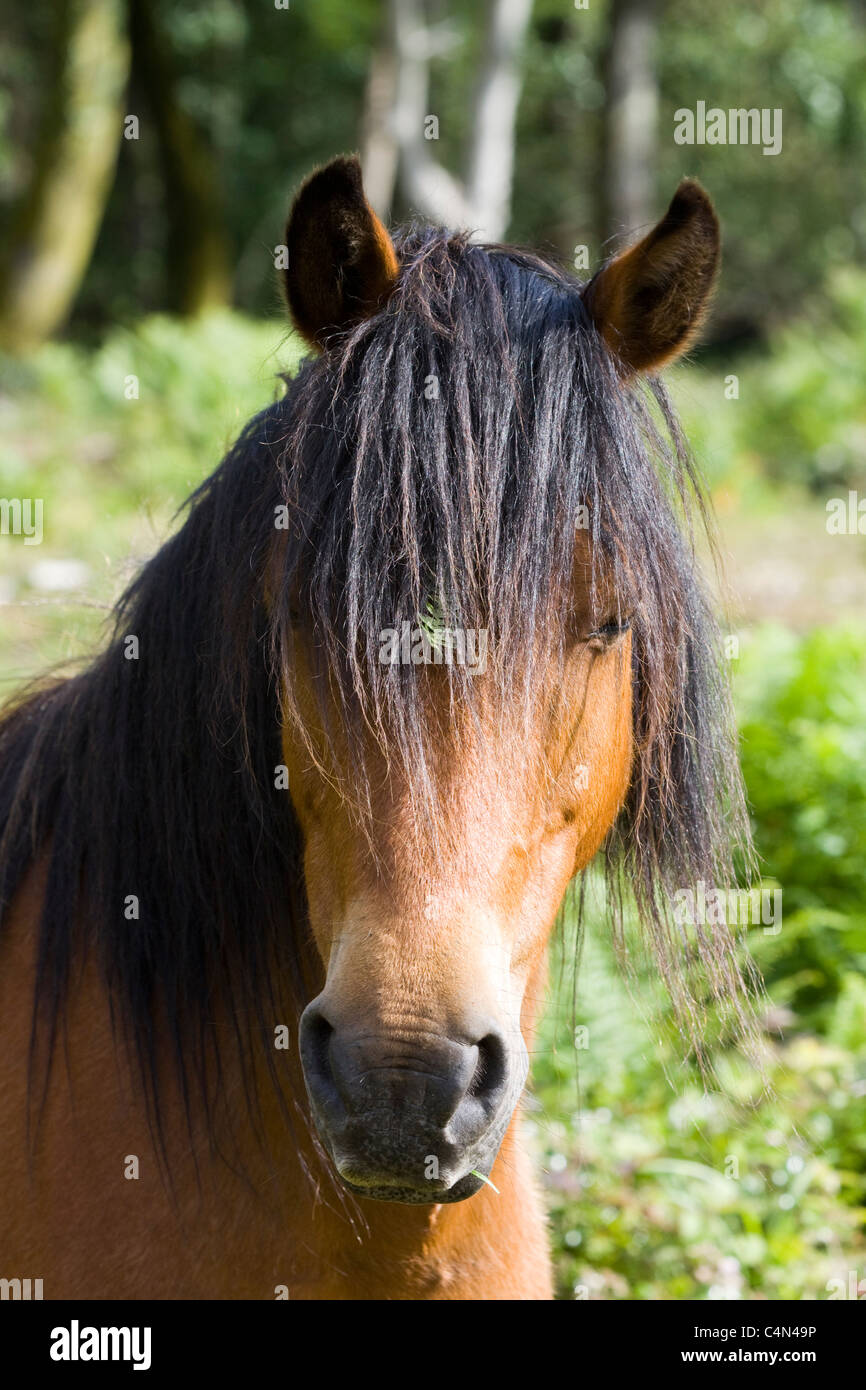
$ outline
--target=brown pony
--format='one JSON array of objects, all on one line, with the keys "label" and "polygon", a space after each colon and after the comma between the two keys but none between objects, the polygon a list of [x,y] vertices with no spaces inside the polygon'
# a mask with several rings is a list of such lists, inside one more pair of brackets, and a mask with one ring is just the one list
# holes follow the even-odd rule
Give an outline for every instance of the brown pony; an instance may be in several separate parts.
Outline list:
[{"label": "brown pony", "polygon": [[686,508],[698,485],[654,371],[686,348],[703,316],[718,263],[718,223],[706,193],[686,180],[655,230],[584,285],[534,255],[419,226],[391,238],[365,202],[357,160],[337,159],[303,185],[288,221],[286,293],[296,327],[315,350],[281,399],[254,419],[218,470],[193,495],[185,522],[122,596],[109,646],[82,674],[26,692],[0,723],[0,1277],[42,1279],[45,1298],[550,1299],[553,1285],[542,1209],[516,1113],[545,979],[546,945],[568,886],[602,848],[612,911],[631,892],[688,1039],[701,1046],[700,1000],[742,1017],[743,987],[728,934],[695,930],[684,943],[672,928],[671,891],[695,881],[731,883],[733,848],[744,835],[740,785],[718,644],[687,536]]}]

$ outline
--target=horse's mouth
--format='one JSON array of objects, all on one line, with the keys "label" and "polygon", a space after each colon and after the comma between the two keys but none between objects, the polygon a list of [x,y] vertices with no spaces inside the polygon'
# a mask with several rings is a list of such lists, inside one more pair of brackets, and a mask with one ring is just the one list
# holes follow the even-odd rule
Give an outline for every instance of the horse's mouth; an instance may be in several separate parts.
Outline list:
[{"label": "horse's mouth", "polygon": [[486,1183],[486,1178],[475,1169],[450,1185],[433,1182],[425,1182],[423,1187],[406,1185],[385,1180],[354,1181],[337,1170],[338,1178],[343,1187],[356,1196],[375,1201],[417,1205],[430,1205],[451,1204],[463,1201],[477,1193]]},{"label": "horse's mouth", "polygon": [[394,1131],[384,1132],[369,1124],[363,1128],[357,1124],[334,1138],[321,1123],[317,1127],[338,1182],[353,1195],[377,1201],[417,1205],[453,1204],[471,1198],[485,1185],[497,1190],[488,1175],[493,1167],[512,1112],[507,1107],[484,1135],[467,1147],[450,1144],[440,1136],[437,1140]]}]

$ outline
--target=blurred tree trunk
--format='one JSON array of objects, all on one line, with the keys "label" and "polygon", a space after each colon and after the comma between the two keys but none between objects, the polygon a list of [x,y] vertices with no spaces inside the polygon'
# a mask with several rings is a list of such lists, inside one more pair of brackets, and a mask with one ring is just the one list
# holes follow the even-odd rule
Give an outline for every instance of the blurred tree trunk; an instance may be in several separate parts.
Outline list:
[{"label": "blurred tree trunk", "polygon": [[46,76],[46,87],[50,90],[28,190],[11,227],[0,276],[0,341],[9,351],[24,352],[36,346],[59,328],[67,318],[91,258],[114,175],[122,129],[122,101],[129,74],[129,48],[125,30],[124,0],[58,0],[53,72]]},{"label": "blurred tree trunk", "polygon": [[372,207],[383,220],[388,220],[395,191],[399,160],[399,151],[392,126],[391,114],[394,106],[398,74],[394,34],[393,4],[388,3],[381,38],[371,58],[365,93],[361,153],[365,193]]},{"label": "blurred tree trunk", "polygon": [[168,222],[167,263],[170,307],[178,313],[192,315],[230,301],[232,288],[231,259],[218,180],[210,150],[178,98],[176,74],[167,41],[160,32],[152,0],[131,0],[132,74],[138,90],[144,95],[155,127],[165,198],[165,210]]},{"label": "blurred tree trunk", "polygon": [[611,0],[604,66],[605,91],[601,221],[601,239],[638,230],[654,218],[659,94],[655,55],[659,6],[658,0]]},{"label": "blurred tree trunk", "polygon": [[424,216],[452,227],[469,227],[479,237],[496,242],[505,235],[510,217],[516,116],[521,87],[519,62],[532,7],[532,0],[486,0],[483,51],[473,105],[465,175],[462,182],[432,157],[425,124],[432,115],[428,105],[430,59],[454,47],[455,33],[447,23],[429,26],[422,0],[389,0],[389,33],[395,56],[395,71],[390,88],[391,108],[385,120],[399,153],[400,182],[407,197]]},{"label": "blurred tree trunk", "polygon": [[532,8],[532,0],[488,0],[483,54],[475,97],[473,133],[468,152],[465,183],[470,206],[475,209],[488,239],[498,241],[505,236],[510,218],[517,112],[522,84],[519,61]]}]

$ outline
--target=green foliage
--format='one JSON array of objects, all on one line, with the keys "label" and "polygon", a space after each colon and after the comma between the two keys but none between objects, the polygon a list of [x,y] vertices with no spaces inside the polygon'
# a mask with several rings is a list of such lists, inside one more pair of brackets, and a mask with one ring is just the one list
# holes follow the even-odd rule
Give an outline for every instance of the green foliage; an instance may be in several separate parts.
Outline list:
[{"label": "green foliage", "polygon": [[762,1095],[757,1080],[736,1055],[718,1058],[716,1088],[708,1089],[659,1050],[651,1023],[639,1022],[598,928],[583,960],[578,1015],[588,1046],[574,1054],[569,1045],[570,1007],[552,1010],[545,1021],[534,1065],[534,1108],[528,1122],[544,1175],[552,1226],[559,1297],[626,1299],[826,1299],[829,1281],[865,1264],[866,1164],[860,1109],[852,1098],[866,1094],[863,1021],[860,1017],[860,1059],[825,1039],[802,1035],[774,1050],[768,1069],[773,1096]]},{"label": "green foliage", "polygon": [[866,488],[866,270],[847,265],[833,270],[787,324],[774,329],[764,350],[732,360],[716,355],[711,365],[679,367],[671,375],[688,437],[711,482],[734,487],[740,495],[760,493],[760,481],[792,489],[807,489],[823,497],[840,496],[847,500],[846,488]]},{"label": "green foliage", "polygon": [[[707,6],[703,0],[680,0],[665,6],[658,49],[662,92],[659,146],[660,188],[672,186],[683,173],[698,177],[714,196],[723,228],[723,270],[715,321],[732,340],[739,325],[765,328],[798,313],[803,302],[823,283],[828,269],[862,258],[866,239],[866,170],[860,156],[866,131],[866,67],[863,60],[862,16],[845,0],[762,0],[757,6]],[[782,153],[766,157],[759,146],[678,146],[672,141],[673,115],[678,108],[694,108],[699,99],[709,107],[782,110]]]},{"label": "green foliage", "polygon": [[774,1000],[840,1043],[866,1042],[866,905],[862,896],[866,845],[866,632],[861,628],[839,627],[816,631],[799,640],[783,629],[763,628],[752,634],[744,649],[739,685],[743,761],[759,848],[772,873],[782,886],[784,925],[777,939],[758,937],[756,950]]},{"label": "green foliage", "polygon": [[[866,1136],[862,1122],[866,1084],[866,922],[862,888],[866,825],[866,629],[837,628],[800,637],[768,625],[752,632],[740,662],[736,689],[742,724],[743,758],[757,842],[766,870],[783,888],[783,922],[778,934],[754,927],[748,941],[766,981],[767,1084],[730,1048],[716,1054],[712,1089],[684,1068],[665,1026],[665,1005],[650,966],[633,956],[634,982],[628,992],[614,962],[601,911],[593,914],[575,1008],[561,998],[544,1019],[533,1071],[539,1117],[532,1120],[550,1197],[560,1296],[630,1299],[739,1298],[821,1299],[866,1262]],[[567,973],[572,953],[564,949],[557,973]]]},{"label": "green foliage", "polygon": [[[215,466],[248,419],[284,389],[279,373],[296,365],[302,347],[279,323],[255,322],[237,314],[217,313],[187,322],[154,315],[131,329],[115,329],[95,352],[67,344],[48,344],[26,363],[0,360],[4,436],[0,450],[1,495],[40,498],[44,509],[44,545],[30,548],[12,536],[0,539],[0,596],[6,603],[0,639],[0,664],[9,683],[35,673],[52,661],[77,655],[96,638],[105,612],[134,567],[166,538],[178,506]],[[78,563],[89,607],[82,604],[80,593],[43,593],[37,582],[44,558]]]},{"label": "green foliage", "polygon": [[[298,361],[298,343],[290,338],[287,351],[278,353],[279,340],[287,336],[281,325],[254,322],[232,313],[217,313],[189,322],[156,316],[141,321],[135,328],[114,330],[94,353],[69,345],[48,344],[26,367],[9,361],[2,376],[16,388],[8,398],[3,467],[4,488],[28,495],[35,466],[47,509],[57,498],[79,492],[92,498],[94,488],[108,487],[108,500],[132,506],[162,498],[172,508],[211,470],[247,420],[283,388],[277,374]],[[68,536],[69,517],[58,508],[54,514]]]},{"label": "green foliage", "polygon": [[740,432],[742,446],[756,451],[769,476],[777,480],[802,483],[817,490],[839,485],[863,486],[866,481],[866,376],[862,367],[866,357],[866,271],[847,266],[836,270],[829,278],[823,299],[813,296],[808,312],[773,336],[767,359],[756,365],[747,378]]}]

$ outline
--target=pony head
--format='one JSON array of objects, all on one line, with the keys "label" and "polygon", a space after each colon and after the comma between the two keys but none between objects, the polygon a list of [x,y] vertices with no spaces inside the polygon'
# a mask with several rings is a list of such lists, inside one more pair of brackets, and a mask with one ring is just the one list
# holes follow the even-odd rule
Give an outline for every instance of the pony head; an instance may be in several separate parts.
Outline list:
[{"label": "pony head", "polygon": [[[714,631],[680,515],[693,476],[675,430],[673,451],[662,442],[665,395],[642,390],[640,379],[683,352],[702,321],[719,261],[719,229],[709,197],[693,182],[682,183],[661,223],[584,286],[534,255],[421,226],[391,238],[365,200],[358,161],[342,158],[313,174],[298,193],[287,228],[286,293],[294,324],[319,354],[297,378],[280,459],[284,527],[273,553],[268,586],[272,649],[282,695],[284,759],[301,838],[309,924],[324,983],[300,1019],[302,1066],[316,1127],[345,1186],[363,1196],[410,1203],[453,1202],[473,1194],[490,1172],[526,1079],[534,1016],[544,986],[545,948],[567,886],[604,846],[612,879],[629,874],[683,1016],[690,1012],[674,962],[664,888],[722,868],[741,807]],[[699,948],[717,993],[738,992],[727,943],[706,940]]]}]

